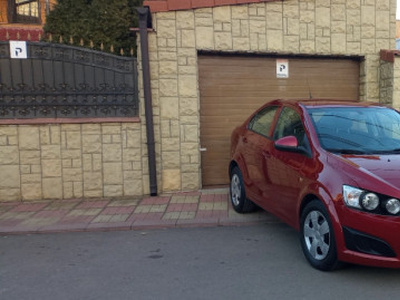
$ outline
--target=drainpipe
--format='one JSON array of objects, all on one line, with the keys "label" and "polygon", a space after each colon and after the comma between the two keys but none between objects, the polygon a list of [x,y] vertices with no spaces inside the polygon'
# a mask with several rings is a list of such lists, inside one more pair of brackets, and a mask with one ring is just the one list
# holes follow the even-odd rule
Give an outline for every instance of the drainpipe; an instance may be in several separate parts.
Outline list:
[{"label": "drainpipe", "polygon": [[146,132],[147,136],[148,160],[150,188],[150,196],[157,196],[157,177],[156,166],[155,143],[154,134],[153,113],[151,89],[150,76],[150,72],[148,46],[148,31],[149,9],[146,7],[137,8],[139,16],[139,23],[140,41],[142,62],[143,76],[143,85],[145,104]]}]

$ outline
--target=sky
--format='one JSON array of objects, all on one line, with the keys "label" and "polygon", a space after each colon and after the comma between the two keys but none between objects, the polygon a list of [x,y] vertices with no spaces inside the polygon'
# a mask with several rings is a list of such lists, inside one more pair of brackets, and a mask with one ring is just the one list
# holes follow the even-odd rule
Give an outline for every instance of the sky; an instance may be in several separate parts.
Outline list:
[{"label": "sky", "polygon": [[399,21],[400,17],[400,0],[397,0],[397,4],[396,19],[398,19]]}]

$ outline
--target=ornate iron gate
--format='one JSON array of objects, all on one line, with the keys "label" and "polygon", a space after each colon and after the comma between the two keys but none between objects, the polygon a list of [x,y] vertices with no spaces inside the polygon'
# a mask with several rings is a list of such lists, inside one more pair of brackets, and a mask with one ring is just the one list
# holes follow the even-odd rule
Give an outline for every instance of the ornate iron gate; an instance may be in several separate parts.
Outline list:
[{"label": "ornate iron gate", "polygon": [[138,99],[137,62],[136,58],[126,58],[87,49],[58,44],[47,43],[27,42],[28,59],[10,58],[10,49],[9,42],[0,42],[0,119],[42,118],[125,117],[138,116]]}]

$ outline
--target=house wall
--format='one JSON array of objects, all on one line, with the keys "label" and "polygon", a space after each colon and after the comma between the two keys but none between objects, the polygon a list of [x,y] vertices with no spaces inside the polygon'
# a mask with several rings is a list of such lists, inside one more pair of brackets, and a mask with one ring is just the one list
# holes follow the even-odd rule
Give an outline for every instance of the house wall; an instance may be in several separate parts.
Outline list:
[{"label": "house wall", "polygon": [[380,49],[394,49],[396,29],[396,0],[390,0],[331,0],[289,0],[280,2],[271,2],[224,6],[152,13],[154,32],[149,33],[150,61],[152,91],[154,106],[154,120],[155,124],[160,178],[159,185],[162,191],[197,189],[201,187],[201,167],[199,148],[199,125],[200,127],[197,57],[199,50],[223,52],[296,54],[313,55],[356,55],[365,57],[361,65],[360,80],[360,100],[380,101],[380,58],[379,53]]},{"label": "house wall", "polygon": [[[8,19],[8,1],[10,0],[0,0],[0,25],[5,27],[9,27],[30,28],[35,28],[39,27],[41,28],[45,22],[46,13],[45,8],[46,8],[45,1],[46,0],[41,0],[40,2],[41,16],[42,24],[21,24],[11,23]],[[55,0],[49,0],[50,9],[54,7],[54,5],[58,2]]]},{"label": "house wall", "polygon": [[[45,0],[40,0],[41,18],[41,24],[11,23],[8,19],[8,0],[0,0],[0,41],[17,40],[22,40],[39,41],[43,35],[43,26],[45,22],[46,18],[46,9]],[[56,0],[49,0],[50,9],[52,9],[57,2]]]}]

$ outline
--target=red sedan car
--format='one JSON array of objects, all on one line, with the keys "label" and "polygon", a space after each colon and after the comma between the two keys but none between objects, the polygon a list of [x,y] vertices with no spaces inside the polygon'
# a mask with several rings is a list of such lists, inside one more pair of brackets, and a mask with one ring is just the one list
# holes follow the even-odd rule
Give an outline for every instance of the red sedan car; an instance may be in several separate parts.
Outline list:
[{"label": "red sedan car", "polygon": [[258,206],[274,214],[299,231],[302,249],[306,258],[313,267],[322,270],[333,270],[343,262],[385,267],[400,267],[400,115],[396,110],[378,105],[356,102],[307,99],[309,100],[276,100],[268,103],[259,109],[242,124],[233,131],[231,139],[230,188],[230,197],[234,209],[239,213],[249,212]]}]

